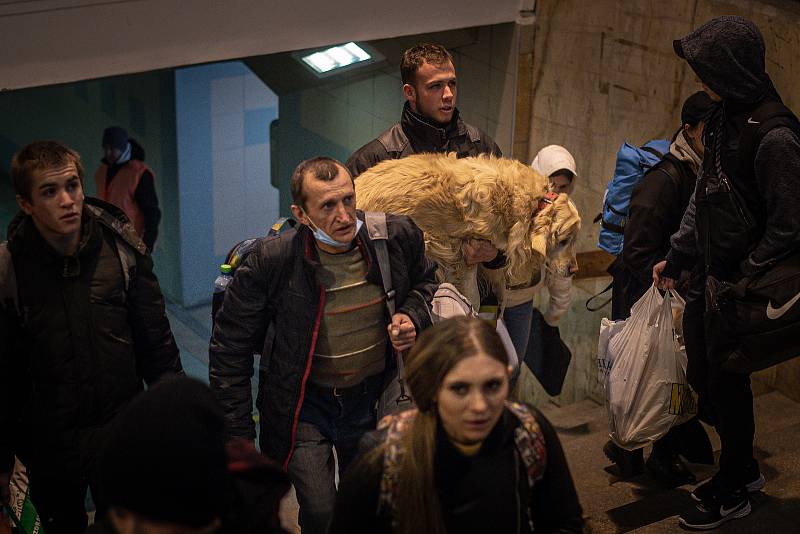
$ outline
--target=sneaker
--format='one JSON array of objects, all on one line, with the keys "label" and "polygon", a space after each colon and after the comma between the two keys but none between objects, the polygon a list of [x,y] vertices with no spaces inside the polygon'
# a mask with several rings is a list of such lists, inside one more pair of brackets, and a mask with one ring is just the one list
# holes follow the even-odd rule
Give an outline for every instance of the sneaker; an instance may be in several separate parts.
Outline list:
[{"label": "sneaker", "polygon": [[726,495],[719,495],[709,501],[705,501],[698,504],[692,509],[682,514],[679,518],[680,524],[687,528],[699,530],[709,530],[717,528],[727,521],[744,517],[750,514],[752,509],[747,492],[742,489]]},{"label": "sneaker", "polygon": [[[696,502],[710,501],[718,490],[718,486],[717,477],[715,476],[700,485],[692,491],[691,496]],[[766,480],[763,474],[760,471],[757,478],[746,484],[746,488],[749,493],[760,491],[765,487]]]},{"label": "sneaker", "polygon": [[619,469],[622,478],[629,478],[643,473],[644,469],[643,452],[641,448],[633,451],[628,451],[619,447],[609,440],[603,447],[603,451],[606,457],[612,462],[616,464]]}]

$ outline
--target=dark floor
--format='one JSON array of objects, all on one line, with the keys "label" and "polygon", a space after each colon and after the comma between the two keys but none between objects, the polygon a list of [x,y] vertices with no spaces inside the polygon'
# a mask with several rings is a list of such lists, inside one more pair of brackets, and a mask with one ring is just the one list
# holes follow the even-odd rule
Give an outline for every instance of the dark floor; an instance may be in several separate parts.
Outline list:
[{"label": "dark floor", "polygon": [[[541,407],[559,431],[584,510],[588,531],[594,533],[635,532],[639,533],[680,532],[677,516],[693,503],[689,495],[694,486],[666,489],[657,486],[646,474],[630,480],[621,480],[602,452],[602,446],[607,438],[607,421],[604,407],[588,400],[562,408],[551,406]],[[737,533],[767,532],[771,534],[800,533],[800,447],[800,405],[777,392],[773,391],[758,396],[755,401],[757,429],[756,440],[756,454],[767,483],[763,491],[752,495],[753,511],[749,517],[727,523],[714,532]],[[712,475],[716,469],[711,466],[691,465],[700,482]],[[720,444],[715,431],[708,429],[717,452]]]}]

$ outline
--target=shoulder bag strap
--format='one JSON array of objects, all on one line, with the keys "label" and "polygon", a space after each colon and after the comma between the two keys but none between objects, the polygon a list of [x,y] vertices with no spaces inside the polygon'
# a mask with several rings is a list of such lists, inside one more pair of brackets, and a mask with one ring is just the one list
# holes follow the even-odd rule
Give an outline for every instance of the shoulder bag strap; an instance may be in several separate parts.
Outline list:
[{"label": "shoulder bag strap", "polygon": [[[364,212],[366,226],[369,237],[375,246],[376,254],[383,283],[386,300],[386,305],[390,321],[396,311],[395,291],[393,285],[388,250],[388,230],[385,212]],[[402,352],[394,351],[396,358],[400,396],[395,400],[398,404],[411,400],[406,392],[404,380],[404,362]]]}]

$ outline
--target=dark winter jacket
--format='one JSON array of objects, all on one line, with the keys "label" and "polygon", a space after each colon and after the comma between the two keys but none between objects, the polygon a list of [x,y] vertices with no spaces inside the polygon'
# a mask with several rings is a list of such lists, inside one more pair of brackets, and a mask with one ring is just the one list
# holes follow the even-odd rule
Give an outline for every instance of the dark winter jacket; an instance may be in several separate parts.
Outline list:
[{"label": "dark winter jacket", "polygon": [[502,156],[500,149],[488,135],[477,128],[467,124],[461,120],[457,108],[451,121],[445,128],[432,124],[411,110],[409,104],[405,103],[400,121],[352,154],[345,164],[354,178],[378,163],[388,159],[399,159],[412,154],[427,152],[456,152],[458,157],[476,156],[480,154],[491,154]]},{"label": "dark winter jacket", "polygon": [[[11,223],[8,232],[10,250],[17,282],[21,318],[8,306],[0,306],[0,471],[7,471],[16,453],[29,467],[53,458],[53,452],[71,444],[69,436],[76,430],[103,426],[146,384],[152,384],[163,375],[182,373],[178,350],[165,313],[164,300],[152,268],[152,262],[121,210],[105,202],[87,198],[83,210],[80,243],[76,254],[62,257],[43,239],[28,215],[19,214]],[[135,262],[128,271],[130,282],[125,282],[118,247],[129,247]]]},{"label": "dark winter jacket", "polygon": [[[740,137],[746,129],[758,124],[752,117],[763,104],[781,101],[765,69],[765,47],[763,38],[755,25],[739,17],[728,16],[715,18],[675,43],[676,52],[686,59],[699,78],[723,99],[706,124],[704,142],[706,148],[702,171],[678,232],[671,238],[671,248],[663,275],[672,278],[705,259],[708,250],[709,265],[704,267],[708,273],[722,279],[730,279],[754,272],[800,247],[800,157],[800,140],[794,127],[779,126],[766,133],[750,158],[745,157],[739,149]],[[712,220],[716,215],[709,210],[707,193],[713,193],[724,187],[722,176],[726,176],[732,187],[744,201],[752,216],[752,238],[734,239],[725,238],[732,228],[726,224],[703,224],[704,220]]]},{"label": "dark winter jacket", "polygon": [[[543,477],[530,489],[524,467],[514,442],[514,432],[521,422],[507,410],[485,441],[479,453],[471,458],[463,455],[453,446],[440,427],[437,434],[434,478],[440,498],[445,525],[448,532],[549,533],[582,533],[582,509],[558,437],[549,422],[537,410],[532,410],[544,438],[547,462]],[[387,534],[391,532],[391,519],[388,513],[378,513],[383,465],[383,456],[365,453],[348,469],[341,482],[330,530],[330,534]],[[376,440],[372,434],[363,441]]]},{"label": "dark winter jacket", "polygon": [[646,173],[642,180],[635,186],[631,196],[628,222],[625,227],[623,262],[629,276],[625,290],[626,307],[629,311],[632,306],[647,290],[652,284],[652,270],[654,265],[664,259],[670,247],[669,237],[678,230],[684,212],[694,191],[697,175],[688,163],[679,160],[673,153],[669,153]]},{"label": "dark winter jacket", "polygon": [[[262,352],[258,407],[260,414],[262,452],[286,467],[293,451],[296,430],[313,359],[321,315],[324,308],[325,288],[317,281],[315,272],[320,262],[313,235],[304,225],[275,236],[260,239],[237,270],[218,313],[209,351],[209,371],[211,387],[225,411],[231,436],[254,439],[256,434],[252,414],[251,382],[254,352]],[[388,245],[397,312],[408,314],[419,332],[430,325],[430,302],[437,285],[435,279],[436,264],[425,257],[423,234],[408,217],[387,215]],[[383,288],[373,243],[368,238],[366,226],[355,237],[368,265],[366,280]],[[387,358],[391,361],[387,345]]]}]

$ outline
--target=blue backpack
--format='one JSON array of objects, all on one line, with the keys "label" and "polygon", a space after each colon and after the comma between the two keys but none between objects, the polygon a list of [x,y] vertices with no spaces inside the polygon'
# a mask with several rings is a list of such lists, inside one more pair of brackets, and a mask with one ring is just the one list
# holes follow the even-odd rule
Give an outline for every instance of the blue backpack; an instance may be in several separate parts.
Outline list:
[{"label": "blue backpack", "polygon": [[625,142],[621,147],[617,155],[614,175],[608,184],[603,201],[603,211],[597,218],[601,220],[598,247],[603,250],[617,256],[623,251],[624,229],[629,213],[630,200],[634,186],[643,178],[644,174],[662,158],[669,151],[670,141],[665,139],[659,139],[650,141],[641,147],[637,147]]}]

